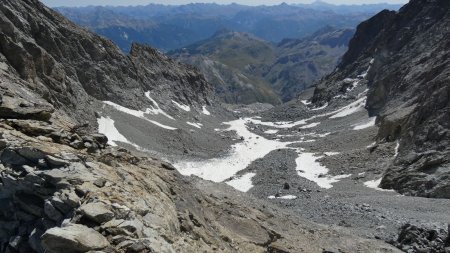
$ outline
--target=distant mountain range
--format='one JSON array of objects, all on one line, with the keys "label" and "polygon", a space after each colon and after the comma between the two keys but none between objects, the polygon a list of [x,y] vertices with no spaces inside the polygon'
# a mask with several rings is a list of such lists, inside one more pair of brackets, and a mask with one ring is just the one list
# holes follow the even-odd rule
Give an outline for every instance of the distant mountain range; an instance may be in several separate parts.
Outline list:
[{"label": "distant mountain range", "polygon": [[211,37],[219,30],[224,29],[249,33],[267,41],[277,43],[286,38],[303,38],[328,25],[332,25],[338,28],[347,27],[354,27],[362,21],[367,19],[383,9],[398,10],[400,5],[379,4],[375,5],[345,5],[337,6],[319,2],[306,5],[294,5],[282,4],[274,6],[249,6],[234,4],[225,5],[211,4],[191,4],[178,6],[154,4],[142,6],[112,7],[108,6],[102,7],[96,6],[77,8],[57,8],[55,9],[73,21],[113,40],[124,52],[129,52],[132,42],[138,42],[152,45],[164,51],[178,49]]},{"label": "distant mountain range", "polygon": [[258,38],[250,34],[223,30],[217,33],[212,37],[179,50],[170,51],[169,55],[185,63],[196,66],[205,76],[208,81],[214,85],[217,95],[224,101],[228,103],[247,103],[262,102],[276,104],[294,99],[297,93],[309,87],[316,81],[333,70],[339,59],[347,49],[347,45],[354,33],[354,29],[338,29],[331,27],[325,27],[307,38],[301,39],[286,39],[276,45]]}]

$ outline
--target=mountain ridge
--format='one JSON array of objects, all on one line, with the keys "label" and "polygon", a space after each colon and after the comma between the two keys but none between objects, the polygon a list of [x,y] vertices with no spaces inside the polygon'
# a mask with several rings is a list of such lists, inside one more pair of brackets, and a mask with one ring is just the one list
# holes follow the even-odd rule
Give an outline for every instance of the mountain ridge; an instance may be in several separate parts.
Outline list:
[{"label": "mountain ridge", "polygon": [[[404,194],[427,197],[448,198],[448,188],[447,171],[449,154],[446,146],[448,142],[448,126],[444,119],[449,107],[446,97],[448,93],[448,85],[444,85],[448,80],[448,62],[445,58],[449,49],[444,38],[448,31],[444,28],[449,22],[449,11],[450,7],[446,1],[428,1],[414,0],[405,5],[398,13],[386,11],[382,12],[359,26],[355,36],[350,43],[350,49],[344,56],[340,66],[341,70],[330,75],[326,81],[318,84],[313,100],[314,102],[323,103],[339,93],[345,86],[333,85],[340,78],[347,76],[354,69],[364,69],[371,62],[372,68],[366,73],[369,80],[369,91],[367,101],[367,107],[370,113],[378,116],[377,123],[380,127],[377,139],[381,142],[385,141],[390,142],[399,141],[399,157],[387,168],[380,185],[385,188],[392,188]],[[415,64],[420,64],[420,68]]]},{"label": "mountain ridge", "polygon": [[[331,10],[311,9],[309,5],[301,6],[294,5],[256,6],[200,4],[190,4],[192,5],[176,6],[153,5],[134,7],[96,7],[74,8],[55,8],[60,12],[78,24],[87,27],[100,34],[113,39],[124,52],[128,52],[132,42],[139,42],[152,45],[165,51],[178,49],[210,37],[219,29],[224,28],[236,31],[251,33],[265,40],[277,43],[285,38],[301,38],[311,34],[325,25],[333,25],[340,28],[345,27],[352,27],[383,9],[398,9],[400,5],[382,5],[360,11],[351,6],[341,8],[350,10],[346,13],[337,13]],[[125,20],[122,25],[110,16],[102,16],[102,9],[115,12],[119,17],[128,16],[129,22]],[[105,20],[100,24],[112,24],[107,27],[96,25],[99,20]],[[150,22],[146,29],[142,22]]]},{"label": "mountain ridge", "polygon": [[[353,29],[338,29],[328,26],[303,39],[286,39],[275,45],[248,34],[226,30],[222,30],[209,39],[198,42],[182,49],[169,52],[170,55],[181,61],[198,67],[206,76],[209,82],[214,84],[218,96],[223,98],[225,102],[239,103],[268,102],[274,104],[288,101],[296,97],[296,94],[310,87],[316,81],[333,70],[346,50],[348,42],[353,34]],[[272,91],[267,98],[264,91]],[[253,84],[254,89],[246,90],[247,85],[251,88]]]}]

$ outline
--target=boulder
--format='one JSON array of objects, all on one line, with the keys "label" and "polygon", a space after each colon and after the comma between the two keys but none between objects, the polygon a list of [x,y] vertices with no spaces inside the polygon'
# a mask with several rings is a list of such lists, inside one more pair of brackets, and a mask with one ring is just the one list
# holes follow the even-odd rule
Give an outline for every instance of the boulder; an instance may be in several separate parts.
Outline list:
[{"label": "boulder", "polygon": [[49,218],[57,222],[63,219],[63,215],[53,206],[49,200],[46,200],[44,204],[44,212],[47,216]]},{"label": "boulder", "polygon": [[108,207],[108,206],[103,203],[99,202],[94,202],[96,203],[89,203],[80,207],[80,209],[81,213],[89,219],[98,223],[103,223],[109,221],[114,218],[114,214]]},{"label": "boulder", "polygon": [[93,229],[87,227],[83,225],[75,224],[71,224],[65,227],[58,227],[52,228],[48,230],[43,234],[42,239],[42,245],[46,252],[51,253],[58,253],[62,252],[69,253],[76,253],[87,252],[93,250],[99,250],[108,247],[109,243],[105,237]]},{"label": "boulder", "polygon": [[47,155],[45,158],[47,162],[48,165],[53,168],[57,168],[67,166],[69,165],[69,162],[59,158],[57,158],[53,156]]}]

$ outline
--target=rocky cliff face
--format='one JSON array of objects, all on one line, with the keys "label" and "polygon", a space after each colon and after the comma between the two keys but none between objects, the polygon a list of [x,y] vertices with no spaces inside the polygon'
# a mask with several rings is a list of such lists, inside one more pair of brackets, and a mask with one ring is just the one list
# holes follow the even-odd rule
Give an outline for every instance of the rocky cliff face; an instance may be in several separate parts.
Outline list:
[{"label": "rocky cliff face", "polygon": [[439,198],[450,198],[450,186],[449,175],[450,151],[449,147],[450,135],[449,115],[450,109],[450,88],[449,84],[450,68],[450,46],[449,42],[450,6],[449,1],[412,0],[397,13],[384,11],[358,26],[355,37],[351,40],[349,49],[337,70],[317,85],[313,101],[321,105],[349,88],[345,78],[370,67],[365,74],[369,88],[366,106],[371,115],[378,115],[377,124],[380,128],[377,138],[379,142],[399,142],[398,154],[394,162],[389,166],[384,174],[381,184],[383,188],[394,189],[403,194]]},{"label": "rocky cliff face", "polygon": [[[399,252],[381,242],[356,237],[341,229],[333,229],[301,220],[297,216],[266,203],[243,196],[225,185],[219,185],[181,176],[171,165],[158,159],[134,154],[122,148],[110,147],[104,135],[91,132],[92,127],[83,128],[77,125],[87,119],[89,124],[95,118],[94,113],[101,100],[112,100],[130,107],[138,108],[152,100],[144,101],[141,95],[145,90],[159,91],[159,100],[175,98],[192,107],[207,103],[209,88],[197,73],[169,60],[151,48],[135,45],[130,56],[122,55],[112,43],[73,25],[35,0],[6,1],[0,3],[0,58],[0,252],[76,253],[85,252],[323,252],[324,248],[339,248],[346,251],[373,252]],[[152,103],[153,111],[163,112],[156,102]]]},{"label": "rocky cliff face", "polygon": [[[19,83],[20,87],[38,94],[59,111],[68,115],[78,123],[89,122],[93,128],[97,101],[111,101],[137,109],[154,105],[144,96],[144,92],[150,91],[166,98],[171,98],[188,105],[199,105],[209,104],[209,99],[212,89],[196,71],[174,62],[154,49],[145,46],[133,45],[131,55],[125,55],[110,41],[78,27],[57,13],[42,5],[36,0],[12,1],[6,0],[0,6],[0,21],[2,29],[0,35],[0,64],[4,82]],[[8,92],[14,93],[18,85],[12,85],[10,90],[2,92],[7,102],[11,96]],[[19,96],[25,96],[22,91],[18,91]]]}]

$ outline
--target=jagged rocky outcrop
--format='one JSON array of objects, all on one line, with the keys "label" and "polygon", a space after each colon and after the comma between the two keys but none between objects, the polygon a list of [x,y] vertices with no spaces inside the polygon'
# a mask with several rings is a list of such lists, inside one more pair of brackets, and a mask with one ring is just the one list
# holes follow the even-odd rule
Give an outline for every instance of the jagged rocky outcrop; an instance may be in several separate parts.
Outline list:
[{"label": "jagged rocky outcrop", "polygon": [[[5,0],[0,4],[0,69],[3,84],[15,89],[23,88],[38,94],[58,110],[67,114],[78,123],[89,122],[91,127],[95,127],[95,112],[98,107],[96,102],[108,100],[136,109],[154,106],[143,94],[148,91],[158,95],[156,100],[163,96],[167,100],[174,99],[188,105],[200,106],[210,103],[212,89],[198,72],[171,60],[156,50],[150,47],[134,44],[129,56],[125,54],[112,42],[75,25],[56,12],[42,5],[36,0],[23,0],[19,1]],[[4,104],[8,103],[11,91],[2,90]],[[20,119],[21,115],[11,115],[5,108],[0,113]]]},{"label": "jagged rocky outcrop", "polygon": [[450,198],[450,148],[450,122],[448,117],[450,110],[450,87],[449,83],[450,69],[450,45],[448,39],[450,32],[448,28],[450,24],[450,3],[444,0],[431,1],[425,0],[412,0],[398,12],[384,11],[358,26],[357,32],[351,41],[349,48],[337,70],[317,85],[313,101],[322,104],[339,94],[343,90],[347,89],[345,79],[357,71],[361,72],[370,65],[370,69],[366,74],[367,84],[369,88],[366,106],[372,116],[377,115],[377,125],[379,126],[378,141],[399,142],[398,154],[394,162],[389,166],[384,174],[381,186],[388,189],[394,189],[403,194],[437,198]]},{"label": "jagged rocky outcrop", "polygon": [[0,252],[40,253],[73,252],[294,252],[319,252],[334,250],[369,252],[399,252],[382,242],[357,237],[345,231],[303,221],[294,214],[262,201],[251,199],[238,193],[227,186],[181,176],[173,166],[156,158],[135,154],[122,148],[109,146],[107,137],[92,131],[92,123],[98,101],[108,99],[140,109],[142,93],[148,89],[157,91],[168,99],[174,97],[194,107],[207,102],[208,87],[197,73],[169,60],[153,49],[136,45],[130,56],[121,55],[115,46],[110,42],[77,27],[44,6],[37,0],[6,1],[0,3],[0,59],[0,214]]}]

